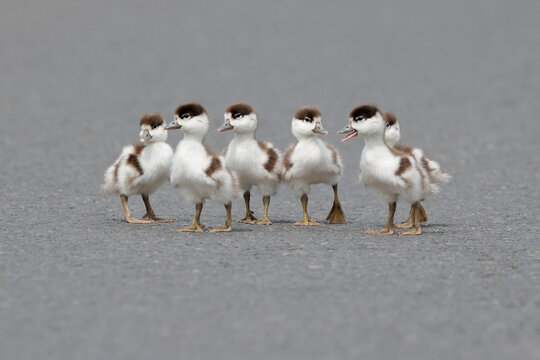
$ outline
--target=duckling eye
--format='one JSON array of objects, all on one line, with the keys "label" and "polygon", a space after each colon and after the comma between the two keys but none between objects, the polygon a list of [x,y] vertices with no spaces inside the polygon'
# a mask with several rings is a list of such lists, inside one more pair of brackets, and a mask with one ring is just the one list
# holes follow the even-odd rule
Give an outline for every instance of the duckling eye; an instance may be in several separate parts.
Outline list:
[{"label": "duckling eye", "polygon": [[313,121],[310,117],[306,116],[304,119],[305,122],[312,122]]},{"label": "duckling eye", "polygon": [[152,129],[156,129],[158,126],[159,125],[156,124],[152,125]]},{"label": "duckling eye", "polygon": [[183,119],[187,119],[190,118],[190,115],[187,113],[183,114],[182,114],[181,118]]},{"label": "duckling eye", "polygon": [[238,118],[242,117],[242,114],[239,113],[235,113],[233,116],[234,119],[238,119]]},{"label": "duckling eye", "polygon": [[353,120],[358,121],[360,121],[364,119],[364,117],[362,116],[358,116]]}]

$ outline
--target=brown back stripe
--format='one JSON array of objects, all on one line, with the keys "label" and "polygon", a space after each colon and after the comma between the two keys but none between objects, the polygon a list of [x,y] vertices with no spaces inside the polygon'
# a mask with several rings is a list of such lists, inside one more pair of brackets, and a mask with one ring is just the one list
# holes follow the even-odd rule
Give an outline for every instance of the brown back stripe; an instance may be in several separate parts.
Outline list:
[{"label": "brown back stripe", "polygon": [[401,157],[399,168],[398,168],[395,173],[398,177],[399,176],[405,172],[410,166],[411,168],[411,163],[409,159],[406,157]]},{"label": "brown back stripe", "polygon": [[422,156],[421,163],[422,161],[422,166],[424,167],[427,172],[430,172],[434,170],[430,168],[429,163],[426,157],[424,156]]},{"label": "brown back stripe", "polygon": [[264,167],[267,171],[271,173],[273,170],[277,162],[278,158],[278,156],[275,150],[271,148],[268,148],[267,152],[268,158],[267,162],[265,163]]},{"label": "brown back stripe", "polygon": [[289,147],[284,156],[283,163],[285,170],[289,170],[293,165],[291,161],[290,162],[290,158],[297,144],[296,142]]},{"label": "brown back stripe", "polygon": [[395,147],[394,148],[399,151],[407,154],[412,155],[413,153],[413,147],[401,144],[397,144],[393,146]]},{"label": "brown back stripe", "polygon": [[213,155],[210,165],[205,172],[207,176],[211,177],[212,174],[220,169],[221,169],[222,166],[220,161],[218,157],[214,156]]},{"label": "brown back stripe", "polygon": [[114,183],[116,187],[118,184],[118,174],[120,163],[120,161],[115,164],[114,169],[113,175],[114,177]]}]

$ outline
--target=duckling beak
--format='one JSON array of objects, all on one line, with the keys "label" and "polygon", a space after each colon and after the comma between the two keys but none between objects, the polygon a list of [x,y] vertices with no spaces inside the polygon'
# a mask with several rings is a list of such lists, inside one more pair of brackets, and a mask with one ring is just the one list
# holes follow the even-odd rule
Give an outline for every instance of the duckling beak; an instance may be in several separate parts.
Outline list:
[{"label": "duckling beak", "polygon": [[173,120],[169,125],[164,128],[166,130],[170,130],[181,129],[182,127],[182,126],[178,124],[176,120]]},{"label": "duckling beak", "polygon": [[329,133],[325,130],[324,130],[320,124],[317,124],[313,130],[311,130],[315,133],[322,134],[322,135],[326,135]]},{"label": "duckling beak", "polygon": [[232,130],[234,127],[230,124],[230,120],[228,119],[226,119],[224,123],[217,131],[221,133],[222,132],[230,130]]},{"label": "duckling beak", "polygon": [[150,140],[153,137],[150,134],[149,130],[145,129],[147,130],[143,130],[139,137],[140,137],[140,142],[143,143],[144,143]]},{"label": "duckling beak", "polygon": [[349,140],[357,136],[358,136],[358,131],[352,128],[350,124],[349,124],[337,132],[337,134],[348,134],[345,138],[340,141],[343,142],[344,142]]}]

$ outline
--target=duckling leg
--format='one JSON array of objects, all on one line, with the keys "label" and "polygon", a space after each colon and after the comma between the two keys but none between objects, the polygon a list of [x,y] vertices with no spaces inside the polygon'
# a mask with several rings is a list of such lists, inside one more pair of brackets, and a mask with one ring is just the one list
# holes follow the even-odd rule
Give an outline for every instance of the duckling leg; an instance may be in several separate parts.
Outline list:
[{"label": "duckling leg", "polygon": [[338,186],[337,184],[332,186],[334,193],[334,198],[333,205],[326,219],[330,222],[328,223],[334,224],[338,223],[345,224],[346,222],[346,218],[345,218],[343,210],[338,197]]},{"label": "duckling leg", "polygon": [[209,231],[211,232],[230,232],[232,229],[232,225],[231,227],[232,222],[231,215],[232,203],[229,203],[225,205],[227,215],[226,219],[225,226],[220,228],[216,228]]},{"label": "duckling leg", "polygon": [[400,232],[401,235],[418,235],[422,234],[420,224],[421,213],[420,206],[421,206],[419,202],[413,204],[413,215],[414,219],[412,227],[409,231]]},{"label": "duckling leg", "polygon": [[311,220],[307,212],[308,197],[307,194],[303,194],[301,198],[301,202],[303,207],[303,216],[302,220],[299,221],[294,224],[296,226],[321,226],[322,224],[318,222]]},{"label": "duckling leg", "polygon": [[245,191],[243,195],[245,203],[246,210],[246,214],[245,218],[237,221],[239,223],[252,223],[252,221],[256,221],[257,220],[254,216],[253,212],[250,209],[250,191],[248,190],[249,191]]},{"label": "duckling leg", "polygon": [[410,209],[409,216],[406,222],[396,225],[397,228],[407,228],[407,229],[412,227],[414,222],[414,205],[411,205]]},{"label": "duckling leg", "polygon": [[126,221],[129,223],[138,224],[147,224],[155,222],[152,220],[142,220],[136,219],[132,217],[132,214],[128,206],[128,196],[124,195],[120,195],[121,200]]},{"label": "duckling leg", "polygon": [[429,219],[428,218],[427,214],[424,208],[420,202],[419,201],[420,218],[420,223],[425,222]]},{"label": "duckling leg", "polygon": [[[409,228],[413,227],[414,221],[414,213],[413,209],[414,207],[414,203],[411,207],[408,220],[405,222],[395,226],[398,228],[405,228],[409,229]],[[418,202],[419,210],[420,222],[426,222],[428,219],[427,214],[423,206],[419,203]]]},{"label": "duckling leg", "polygon": [[371,234],[383,235],[384,234],[394,234],[394,218],[396,207],[396,202],[391,202],[393,203],[389,203],[389,213],[385,226],[385,228],[381,230],[365,230],[364,233]]},{"label": "duckling leg", "polygon": [[174,222],[177,220],[175,219],[166,219],[160,218],[156,216],[152,207],[149,200],[149,196],[146,194],[141,194],[144,203],[146,208],[146,214],[142,217],[145,218],[158,222]]},{"label": "duckling leg", "polygon": [[203,205],[203,203],[199,203],[197,204],[196,205],[196,212],[191,226],[186,228],[178,229],[171,229],[172,231],[181,232],[203,232],[203,227],[204,227],[200,222],[200,216],[202,211]]},{"label": "duckling leg", "polygon": [[250,222],[250,223],[254,224],[265,225],[270,225],[273,223],[269,220],[268,216],[268,212],[270,201],[270,196],[263,196],[264,214],[262,219]]}]

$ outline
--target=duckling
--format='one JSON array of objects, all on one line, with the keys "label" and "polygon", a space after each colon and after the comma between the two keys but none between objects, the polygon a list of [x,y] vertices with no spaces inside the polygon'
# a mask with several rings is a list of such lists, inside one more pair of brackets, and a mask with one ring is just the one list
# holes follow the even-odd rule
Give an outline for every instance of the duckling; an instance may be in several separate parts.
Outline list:
[{"label": "duckling", "polygon": [[232,230],[231,217],[232,200],[240,196],[240,190],[237,178],[233,171],[225,165],[223,159],[208,149],[204,144],[204,139],[208,132],[210,123],[207,112],[202,105],[195,103],[187,103],[178,107],[174,114],[174,119],[166,130],[182,129],[185,133],[184,138],[178,145],[172,161],[171,174],[171,183],[182,191],[183,197],[195,204],[196,212],[191,226],[181,229],[173,229],[173,231],[192,232],[202,232],[204,227],[200,222],[200,218],[204,201],[208,199],[224,204],[226,211],[226,221],[224,227],[212,229],[211,232],[228,232]]},{"label": "duckling", "polygon": [[[383,115],[387,123],[384,136],[385,142],[391,147],[393,147],[400,151],[408,152],[415,156],[416,160],[421,162],[422,166],[421,170],[427,175],[427,169],[425,169],[421,161],[424,152],[419,148],[414,149],[399,143],[401,136],[399,123],[395,115],[390,112],[384,112]],[[401,224],[397,225],[397,227],[411,227],[414,221],[413,216],[413,207],[411,206],[408,219],[407,221]],[[427,214],[422,204],[419,204],[420,214],[420,222],[426,222],[428,219]]]},{"label": "duckling", "polygon": [[[366,142],[360,161],[361,174],[360,178],[365,186],[372,189],[389,204],[389,213],[384,230],[366,230],[365,232],[371,234],[394,234],[394,217],[397,199],[400,197],[412,204],[413,210],[413,219],[412,229],[401,233],[407,235],[421,235],[420,218],[421,211],[419,207],[421,201],[428,196],[433,195],[439,192],[439,187],[431,178],[435,178],[440,182],[446,182],[450,179],[450,175],[442,170],[439,165],[428,177],[422,169],[422,165],[412,154],[390,147],[385,141],[385,130],[387,123],[384,113],[375,106],[371,105],[364,105],[351,110],[349,117],[349,124],[337,134],[348,134],[342,141],[347,141],[359,135],[364,136]],[[433,160],[431,164],[437,164]],[[412,153],[416,149],[412,148]]]},{"label": "duckling", "polygon": [[[141,118],[139,136],[142,144],[126,146],[116,161],[106,170],[101,188],[101,192],[105,194],[115,193],[120,195],[126,221],[130,223],[143,224],[158,222],[174,222],[176,219],[164,219],[156,216],[149,200],[149,195],[156,191],[169,177],[173,150],[166,142],[168,133],[164,130],[164,121],[160,114],[154,113],[148,113]],[[146,208],[146,214],[142,217],[148,220],[134,219],[128,205],[128,196],[140,193]]]},{"label": "duckling", "polygon": [[[273,224],[268,217],[268,210],[271,196],[276,194],[281,178],[281,153],[272,144],[255,138],[255,134],[257,127],[257,115],[250,105],[243,103],[239,103],[228,106],[224,114],[224,124],[216,131],[221,132],[234,130],[235,136],[224,151],[226,164],[237,174],[244,197],[246,212],[245,218],[237,221],[243,223],[267,225]],[[255,184],[263,197],[264,213],[262,219],[257,220],[250,208],[250,189]]]},{"label": "duckling", "polygon": [[308,196],[311,184],[325,183],[333,187],[334,199],[332,207],[327,217],[328,223],[347,223],[338,196],[338,185],[343,169],[341,158],[337,150],[331,145],[324,142],[317,138],[316,134],[325,135],[329,133],[323,129],[321,123],[321,113],[315,107],[303,107],[296,112],[291,123],[292,132],[298,141],[289,147],[284,156],[283,162],[284,172],[283,178],[295,194],[300,197],[303,210],[303,219],[293,224],[299,226],[318,226],[322,223],[311,220],[307,212]]}]

